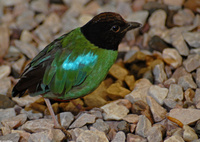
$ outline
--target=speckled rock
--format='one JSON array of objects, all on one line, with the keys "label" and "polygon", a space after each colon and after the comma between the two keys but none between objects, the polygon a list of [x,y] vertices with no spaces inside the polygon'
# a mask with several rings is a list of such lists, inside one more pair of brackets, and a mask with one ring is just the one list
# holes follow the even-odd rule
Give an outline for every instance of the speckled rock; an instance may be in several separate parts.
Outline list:
[{"label": "speckled rock", "polygon": [[123,68],[120,66],[116,64],[115,64],[110,68],[109,73],[110,74],[117,79],[122,80],[124,80],[125,76],[128,75],[128,71],[124,68]]},{"label": "speckled rock", "polygon": [[198,68],[196,72],[196,83],[199,88],[200,88],[200,68]]},{"label": "speckled rock", "polygon": [[193,71],[199,67],[200,67],[200,55],[196,54],[192,55],[188,56],[188,57],[183,63],[183,64],[185,68],[188,72],[192,72]]},{"label": "speckled rock", "polygon": [[0,68],[0,79],[7,77],[11,72],[11,70],[10,66],[6,65],[1,65]]},{"label": "speckled rock", "polygon": [[135,134],[128,133],[127,136],[127,142],[147,142],[147,139],[144,138],[138,135],[133,135]]},{"label": "speckled rock", "polygon": [[129,114],[122,119],[130,123],[135,123],[136,124],[139,120],[139,115],[135,114]]},{"label": "speckled rock", "polygon": [[180,9],[173,17],[173,21],[175,25],[183,26],[192,24],[193,21],[195,16],[194,16],[193,12],[189,9],[182,9],[184,10]]},{"label": "speckled rock", "polygon": [[17,133],[10,133],[12,134],[8,134],[4,136],[0,136],[0,141],[5,142],[9,141],[14,142],[18,142],[20,138],[20,135]]},{"label": "speckled rock", "polygon": [[120,131],[118,132],[117,132],[114,138],[111,142],[125,142],[126,137],[125,136],[124,132]]},{"label": "speckled rock", "polygon": [[39,96],[32,97],[28,95],[27,96],[19,98],[20,97],[13,97],[12,100],[16,102],[19,106],[23,106],[22,107],[30,104],[33,103],[40,98],[41,98],[40,94]]},{"label": "speckled rock", "polygon": [[0,109],[0,121],[8,119],[8,118],[16,116],[16,114],[14,108],[9,108],[5,109]]},{"label": "speckled rock", "polygon": [[190,75],[186,75],[179,78],[178,81],[178,83],[181,87],[182,86],[183,89],[186,90],[189,88],[196,89],[197,87],[197,86],[193,80],[191,73]]},{"label": "speckled rock", "polygon": [[179,100],[183,100],[183,91],[181,86],[176,84],[171,84],[169,88],[169,90],[167,98],[170,98],[176,101]]},{"label": "speckled rock", "polygon": [[[165,23],[167,15],[165,11],[163,10],[157,10],[153,13],[152,14],[149,19],[149,23],[151,27],[153,27],[162,28],[162,30],[165,26]],[[159,17],[161,18],[158,18]]]},{"label": "speckled rock", "polygon": [[96,122],[91,126],[93,127],[100,131],[107,133],[108,133],[108,132],[110,128],[108,124],[106,123],[101,119],[97,119]]},{"label": "speckled rock", "polygon": [[198,138],[197,134],[195,133],[194,129],[193,129],[187,125],[184,125],[183,128],[184,130],[183,135],[183,139],[186,141],[191,141],[199,139]]},{"label": "speckled rock", "polygon": [[164,70],[164,63],[159,64],[155,65],[155,67],[153,69],[153,73],[155,80],[156,83],[163,83],[166,79],[167,81],[167,76]]},{"label": "speckled rock", "polygon": [[198,32],[185,32],[184,34],[183,32],[183,37],[186,41],[191,47],[199,48],[200,46],[200,33]]},{"label": "speckled rock", "polygon": [[183,138],[181,136],[175,135],[173,136],[172,136],[165,140],[164,142],[184,142]]},{"label": "speckled rock", "polygon": [[68,128],[70,124],[71,124],[74,119],[74,115],[70,112],[63,112],[57,115],[60,115],[60,122],[61,126],[66,127],[64,128]]}]

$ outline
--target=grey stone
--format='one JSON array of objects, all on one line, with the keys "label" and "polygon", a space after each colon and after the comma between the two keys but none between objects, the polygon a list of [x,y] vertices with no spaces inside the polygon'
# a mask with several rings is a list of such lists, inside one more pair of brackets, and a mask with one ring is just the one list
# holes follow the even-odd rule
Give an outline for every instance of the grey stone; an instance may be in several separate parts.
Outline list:
[{"label": "grey stone", "polygon": [[16,102],[18,105],[22,107],[30,104],[33,103],[40,98],[42,97],[40,96],[41,95],[32,97],[28,95],[20,98],[18,97],[13,97],[12,100]]},{"label": "grey stone", "polygon": [[81,127],[87,124],[91,124],[95,122],[96,116],[94,115],[89,114],[85,113],[81,115],[70,125],[69,129],[70,128],[74,128]]},{"label": "grey stone", "polygon": [[196,72],[196,83],[198,87],[199,89],[200,87],[200,68],[198,68]]},{"label": "grey stone", "polygon": [[139,117],[139,121],[136,128],[136,132],[134,132],[138,135],[142,136],[143,137],[147,137],[148,136],[148,132],[151,127],[151,123],[148,118],[144,115],[140,115]]},{"label": "grey stone", "polygon": [[183,64],[185,68],[188,72],[191,72],[198,68],[200,65],[200,55],[199,54],[196,54],[192,55],[188,56],[188,57],[183,63]]},{"label": "grey stone", "polygon": [[93,127],[100,131],[107,133],[109,132],[110,128],[108,124],[106,123],[101,119],[97,119],[96,122],[91,126]]},{"label": "grey stone", "polygon": [[9,90],[11,87],[11,82],[10,78],[6,77],[5,77],[1,79],[0,80],[0,94],[5,95],[7,95]]},{"label": "grey stone", "polygon": [[135,134],[128,133],[127,136],[127,142],[147,142],[147,139],[144,138],[138,135],[133,135]]},{"label": "grey stone", "polygon": [[189,75],[190,73],[189,74],[183,66],[182,66],[178,68],[177,68],[173,74],[171,78],[174,78],[176,83],[177,81],[178,83],[178,79],[183,76],[185,75]]},{"label": "grey stone", "polygon": [[13,142],[18,142],[20,138],[20,135],[17,133],[10,133],[12,134],[8,134],[4,136],[0,136],[0,141],[3,142],[10,142],[8,141]]},{"label": "grey stone", "polygon": [[8,118],[15,116],[16,116],[16,114],[14,108],[8,108],[6,109],[0,109],[0,121],[1,121]]},{"label": "grey stone", "polygon": [[33,120],[38,119],[43,117],[43,114],[41,113],[33,113],[33,110],[27,111],[26,112],[23,108],[20,112],[20,113],[25,114],[26,114],[29,120]]},{"label": "grey stone", "polygon": [[28,138],[28,142],[52,142],[52,138],[53,137],[49,136],[49,132],[47,130],[45,131],[37,132],[30,135],[29,140]]},{"label": "grey stone", "polygon": [[187,43],[191,46],[196,48],[200,48],[200,33],[198,32],[186,32],[182,34],[184,35],[183,36]]},{"label": "grey stone", "polygon": [[0,68],[0,79],[7,77],[11,72],[11,70],[10,66],[6,65],[1,65]]},{"label": "grey stone", "polygon": [[48,11],[48,0],[33,0],[35,1],[31,1],[30,5],[31,9],[37,12],[47,13]]},{"label": "grey stone", "polygon": [[[165,23],[167,15],[165,11],[163,10],[155,10],[157,11],[153,12],[149,19],[149,23],[151,27],[154,27],[161,28],[161,29],[165,27]],[[161,18],[158,18],[159,17]]]},{"label": "grey stone", "polygon": [[124,132],[120,131],[118,132],[117,132],[114,138],[111,142],[125,142],[126,137],[125,136]]},{"label": "grey stone", "polygon": [[159,124],[155,124],[154,126],[149,129],[148,133],[148,137],[147,138],[148,142],[162,142],[163,140],[163,133],[162,132],[164,128],[163,129],[163,125]]},{"label": "grey stone", "polygon": [[164,100],[164,104],[169,108],[171,109],[175,107],[177,103],[174,99],[170,98],[165,98]]},{"label": "grey stone", "polygon": [[183,26],[192,24],[193,21],[195,16],[194,16],[193,12],[189,9],[180,9],[173,17],[173,21],[175,25]]},{"label": "grey stone", "polygon": [[159,103],[161,105],[163,105],[163,102],[165,98],[166,98],[168,93],[168,89],[166,88],[161,88],[160,86],[156,85],[152,85],[149,89],[148,94],[156,100],[158,104]]},{"label": "grey stone", "polygon": [[178,84],[183,87],[184,90],[187,90],[189,88],[196,89],[197,87],[197,86],[193,80],[191,73],[190,75],[186,75],[179,78],[178,80]]},{"label": "grey stone", "polygon": [[117,126],[118,130],[119,131],[123,131],[124,133],[128,133],[130,130],[130,126],[128,122],[124,121],[120,121]]},{"label": "grey stone", "polygon": [[183,100],[183,91],[181,86],[176,84],[171,84],[169,88],[169,90],[167,98],[170,98],[176,101],[178,101],[179,99],[179,101]]},{"label": "grey stone", "polygon": [[70,124],[71,124],[74,119],[74,115],[70,112],[63,112],[59,114],[60,116],[60,122],[61,126],[66,127],[64,128],[68,128]]},{"label": "grey stone", "polygon": [[122,119],[126,121],[128,121],[126,122],[137,124],[139,120],[139,116],[136,114],[129,114]]},{"label": "grey stone", "polygon": [[181,136],[175,135],[173,136],[172,136],[165,140],[164,142],[185,142]]},{"label": "grey stone", "polygon": [[183,135],[183,139],[186,141],[191,141],[199,139],[198,138],[197,134],[195,133],[194,129],[193,129],[187,125],[184,125],[183,128],[184,130]]},{"label": "grey stone", "polygon": [[166,79],[167,81],[167,76],[164,70],[164,64],[162,63],[160,64],[155,65],[155,67],[153,69],[153,74],[155,78],[155,83],[163,83]]}]

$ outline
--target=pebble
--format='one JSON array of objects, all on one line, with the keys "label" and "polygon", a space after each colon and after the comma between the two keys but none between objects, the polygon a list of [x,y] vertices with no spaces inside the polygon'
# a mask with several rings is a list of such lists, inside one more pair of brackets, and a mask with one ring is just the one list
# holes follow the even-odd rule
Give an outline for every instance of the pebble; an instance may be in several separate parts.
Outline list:
[{"label": "pebble", "polygon": [[22,125],[21,129],[27,131],[35,133],[36,132],[41,132],[47,130],[48,130],[54,127],[54,124],[52,119],[37,119],[39,120],[34,120],[28,121],[24,124]]},{"label": "pebble", "polygon": [[12,134],[8,134],[4,136],[0,136],[0,141],[5,142],[18,142],[20,138],[20,135],[17,133],[10,133]]},{"label": "pebble", "polygon": [[176,49],[168,48],[167,48],[163,50],[162,56],[164,61],[168,64],[174,68],[179,68],[177,67],[181,66],[182,62],[182,58]]},{"label": "pebble", "polygon": [[11,133],[18,133],[20,136],[20,141],[24,142],[28,141],[29,138],[31,134],[25,131],[21,130],[12,130]]},{"label": "pebble", "polygon": [[148,133],[148,137],[147,138],[148,142],[162,142],[163,140],[163,133],[162,132],[164,128],[163,129],[163,125],[159,124],[155,124],[154,126],[149,129]]},{"label": "pebble", "polygon": [[35,1],[31,1],[30,6],[30,8],[36,12],[47,13],[48,11],[48,0],[33,0]]},{"label": "pebble", "polygon": [[99,3],[97,1],[94,1],[90,2],[90,3],[86,5],[82,11],[83,14],[86,14],[95,15],[100,7]]},{"label": "pebble", "polygon": [[27,115],[25,114],[19,114],[19,115],[11,117],[8,118],[1,121],[1,123],[5,126],[9,126],[9,128],[13,128],[11,129],[16,128],[17,128],[25,123],[27,119]]},{"label": "pebble", "polygon": [[98,130],[103,132],[107,134],[108,133],[110,128],[108,124],[106,123],[101,119],[97,119],[96,122],[91,126]]},{"label": "pebble", "polygon": [[24,42],[29,43],[33,40],[33,36],[32,33],[27,30],[23,30],[20,37],[20,40]]},{"label": "pebble", "polygon": [[19,74],[22,72],[22,68],[23,68],[26,61],[26,57],[22,55],[21,55],[20,59],[19,59],[15,62],[13,63],[11,67],[13,67],[11,68]]},{"label": "pebble", "polygon": [[147,10],[151,13],[152,13],[157,10],[161,9],[165,11],[167,11],[168,7],[168,6],[162,3],[161,3],[154,1],[148,1],[148,2],[144,4],[143,9]]},{"label": "pebble", "polygon": [[26,114],[29,120],[33,120],[38,119],[43,117],[43,114],[38,112],[37,113],[33,113],[33,110],[25,111],[27,110],[22,109],[20,112],[20,113],[25,114]]},{"label": "pebble", "polygon": [[184,1],[185,0],[175,0],[177,1],[171,0],[163,0],[164,4],[168,5],[177,6],[181,7],[183,5]]},{"label": "pebble", "polygon": [[61,126],[66,127],[64,128],[68,128],[71,123],[72,123],[74,119],[74,115],[70,112],[63,112],[59,114],[56,116],[58,117],[58,115],[59,115],[60,119],[60,122]]},{"label": "pebble", "polygon": [[165,142],[185,142],[182,137],[177,135],[174,135],[170,137],[167,139],[163,141]]},{"label": "pebble", "polygon": [[183,128],[184,129],[183,134],[183,139],[186,141],[191,141],[199,139],[198,138],[197,134],[195,133],[194,129],[193,129],[187,125],[184,125]]},{"label": "pebble", "polygon": [[173,20],[174,24],[180,26],[191,25],[193,21],[195,16],[194,16],[193,12],[189,9],[184,9],[182,10],[183,9],[179,10],[173,17]]},{"label": "pebble", "polygon": [[83,126],[87,124],[91,124],[95,122],[96,116],[94,115],[89,114],[85,113],[81,115],[70,125],[69,129],[70,127],[70,129],[73,128],[78,128]]},{"label": "pebble", "polygon": [[164,29],[165,27],[165,23],[167,16],[166,12],[165,11],[160,9],[161,10],[155,10],[157,11],[153,12],[149,19],[149,24],[152,28],[153,27]]},{"label": "pebble", "polygon": [[139,120],[139,115],[135,114],[129,114],[122,119],[128,122],[128,123],[132,123],[137,124]]},{"label": "pebble", "polygon": [[198,12],[199,10],[198,9],[200,5],[199,2],[199,0],[188,0],[190,1],[186,1],[184,4],[184,7],[187,8],[191,9],[193,12]]},{"label": "pebble", "polygon": [[198,32],[184,32],[183,35],[183,37],[185,40],[191,47],[200,48],[200,40],[199,36],[200,38],[200,33]]},{"label": "pebble", "polygon": [[175,101],[182,101],[183,99],[183,91],[181,86],[176,84],[171,84],[169,88],[169,90],[167,98],[170,98],[174,100]]},{"label": "pebble", "polygon": [[9,46],[9,41],[10,43],[9,37],[10,33],[9,35],[9,30],[7,26],[5,25],[0,25],[0,46],[1,52],[0,53],[0,57],[4,57],[8,50]]},{"label": "pebble", "polygon": [[160,64],[155,65],[155,67],[153,69],[153,74],[155,79],[155,83],[158,84],[159,83],[163,83],[166,79],[167,81],[167,76],[164,70],[164,63],[163,62]]},{"label": "pebble", "polygon": [[195,92],[195,97],[194,95],[193,101],[196,105],[197,104],[200,102],[200,89],[198,87]]},{"label": "pebble", "polygon": [[163,105],[163,102],[165,98],[166,98],[168,93],[168,89],[166,88],[161,88],[161,87],[157,85],[153,85],[149,88],[148,95],[154,98],[157,102],[158,103],[161,105]]},{"label": "pebble", "polygon": [[167,111],[165,110],[167,109],[165,109],[156,102],[151,96],[147,96],[147,102],[149,106],[155,122],[159,122],[163,120],[164,119],[165,119]]},{"label": "pebble", "polygon": [[177,104],[177,102],[172,98],[165,98],[164,101],[164,105],[168,107],[170,109],[175,108]]},{"label": "pebble", "polygon": [[0,79],[7,77],[11,72],[11,70],[10,66],[6,65],[2,65],[1,67],[0,65]]},{"label": "pebble", "polygon": [[132,90],[134,89],[135,77],[132,75],[128,75],[125,77],[125,81],[131,91]]},{"label": "pebble", "polygon": [[103,109],[103,116],[104,120],[120,120],[124,118],[128,113],[129,111],[125,106],[121,105],[119,105],[115,102],[111,102],[111,103],[105,105],[100,108]]},{"label": "pebble", "polygon": [[145,10],[140,10],[142,11],[137,11],[133,13],[130,13],[126,19],[128,20],[126,21],[133,21],[141,23],[143,25],[144,25],[146,21],[149,14],[149,12]]},{"label": "pebble", "polygon": [[195,70],[199,67],[200,67],[200,55],[199,54],[195,54],[193,55],[189,55],[187,59],[184,61],[183,60],[183,64],[185,68],[188,72],[191,72]]},{"label": "pebble", "polygon": [[140,115],[139,117],[139,121],[137,125],[135,133],[138,135],[139,135],[146,138],[148,136],[148,132],[151,127],[151,123],[148,118],[144,115]]},{"label": "pebble", "polygon": [[116,64],[115,64],[110,68],[109,73],[109,74],[116,78],[116,79],[123,80],[126,78],[124,77],[128,75],[128,71],[124,68]]},{"label": "pebble", "polygon": [[177,83],[178,81],[178,79],[183,76],[185,75],[189,75],[190,73],[189,74],[183,66],[180,67],[176,69],[171,77],[172,78],[174,78]]},{"label": "pebble", "polygon": [[0,104],[0,109],[12,108],[13,107],[17,104],[16,103],[9,99],[9,97],[5,95],[1,95],[0,93],[0,101],[1,99]]},{"label": "pebble", "polygon": [[128,133],[130,130],[130,126],[128,122],[124,121],[120,121],[117,126],[118,131],[123,131],[124,133]]},{"label": "pebble", "polygon": [[185,99],[188,103],[189,102],[193,103],[193,99],[195,95],[195,93],[193,89],[190,88],[186,90],[184,94]]},{"label": "pebble", "polygon": [[128,133],[127,136],[127,142],[147,142],[147,139],[144,138],[138,135],[133,135],[135,134]]},{"label": "pebble", "polygon": [[120,131],[118,132],[117,132],[114,138],[111,142],[125,142],[126,137],[125,136],[124,132]]},{"label": "pebble", "polygon": [[28,95],[20,98],[18,97],[13,97],[12,100],[16,102],[18,105],[22,107],[30,104],[33,103],[40,98],[42,97],[40,96],[41,95],[32,97]]},{"label": "pebble", "polygon": [[8,108],[6,109],[0,109],[0,122],[3,120],[5,120],[11,117],[17,116],[16,115],[14,108]]},{"label": "pebble", "polygon": [[139,100],[142,100],[146,102],[146,97],[148,94],[149,87],[152,85],[150,81],[147,79],[140,79],[136,81],[135,84],[134,90],[129,94],[125,96],[125,99],[129,100],[132,104],[133,103]]},{"label": "pebble", "polygon": [[50,133],[46,130],[46,131],[37,132],[30,135],[29,139],[28,140],[28,141],[35,142],[43,142],[41,141],[46,142],[52,142],[52,136],[48,134]]},{"label": "pebble", "polygon": [[179,78],[178,80],[178,84],[181,86],[182,86],[183,89],[186,90],[190,88],[195,89],[197,88],[197,86],[193,80],[191,73],[190,75],[185,75]]},{"label": "pebble", "polygon": [[53,35],[51,31],[48,27],[49,26],[42,25],[38,27],[37,28],[34,32],[36,36],[37,35],[41,41],[46,42],[51,42],[53,39]]},{"label": "pebble", "polygon": [[125,97],[126,95],[130,93],[131,92],[127,89],[123,87],[118,83],[115,83],[111,85],[110,84],[109,88],[107,88],[108,97],[112,99],[113,100],[121,99]]},{"label": "pebble", "polygon": [[193,123],[194,122],[195,122],[200,119],[200,110],[196,109],[190,109],[178,108],[174,108],[176,109],[171,109],[169,113],[169,116],[175,118],[180,121],[184,124],[188,124],[188,125]]},{"label": "pebble", "polygon": [[200,69],[199,67],[196,71],[196,76],[195,80],[196,78],[196,83],[199,89],[200,87]]}]

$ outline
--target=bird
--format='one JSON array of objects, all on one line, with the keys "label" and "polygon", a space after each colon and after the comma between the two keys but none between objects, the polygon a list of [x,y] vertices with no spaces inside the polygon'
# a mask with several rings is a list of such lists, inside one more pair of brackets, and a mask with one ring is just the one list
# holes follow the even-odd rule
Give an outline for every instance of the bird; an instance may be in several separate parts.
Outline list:
[{"label": "bird", "polygon": [[54,126],[58,128],[61,127],[57,121],[54,113],[49,99],[69,100],[85,96],[95,90],[105,78],[108,72],[111,67],[115,62],[117,58],[118,52],[118,47],[127,32],[133,29],[141,27],[141,24],[137,22],[129,22],[123,19],[121,15],[117,13],[111,12],[104,12],[95,16],[87,23],[81,27],[79,27],[61,36],[53,41],[34,57],[30,63],[26,66],[17,83],[13,88],[12,93],[12,97],[18,96],[21,97],[28,90],[30,96],[34,96],[41,95],[43,96],[50,113],[54,122]]}]

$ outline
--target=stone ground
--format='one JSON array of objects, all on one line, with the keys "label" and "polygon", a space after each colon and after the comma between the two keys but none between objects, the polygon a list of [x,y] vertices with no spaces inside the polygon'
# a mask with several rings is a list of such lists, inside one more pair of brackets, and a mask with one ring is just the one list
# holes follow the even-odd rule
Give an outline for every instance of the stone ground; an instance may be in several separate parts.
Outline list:
[{"label": "stone ground", "polygon": [[119,48],[119,56],[117,62],[111,68],[107,77],[95,91],[84,97],[73,101],[87,111],[81,111],[71,102],[58,102],[52,101],[53,108],[61,125],[67,129],[71,134],[72,138],[71,142],[105,142],[109,141],[114,142],[182,142],[187,141],[200,142],[200,64],[200,0],[194,0],[102,0],[0,0],[0,95],[0,141],[27,142],[52,142],[66,141],[64,133],[61,130],[53,128],[53,123],[43,99],[41,96],[34,97],[26,96],[19,98],[11,98],[11,90],[24,68],[38,52],[54,39],[67,32],[86,23],[95,15],[101,12],[108,11],[113,11],[119,13],[129,21],[136,21],[142,23],[143,28],[128,32]]}]

